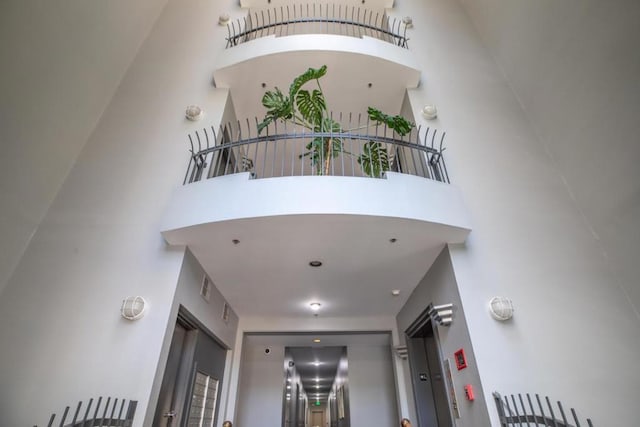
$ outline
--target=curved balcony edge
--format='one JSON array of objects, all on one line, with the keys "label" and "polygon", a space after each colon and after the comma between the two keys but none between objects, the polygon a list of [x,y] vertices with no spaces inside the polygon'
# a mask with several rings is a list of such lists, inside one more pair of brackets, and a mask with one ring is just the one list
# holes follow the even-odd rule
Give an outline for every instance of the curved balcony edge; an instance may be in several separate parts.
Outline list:
[{"label": "curved balcony edge", "polygon": [[[302,55],[308,58],[309,53],[314,53],[314,62],[322,63],[333,62],[331,58],[337,54],[349,54],[359,58],[366,56],[393,63],[402,74],[393,74],[396,78],[404,77],[405,87],[417,87],[420,77],[420,67],[413,54],[408,50],[369,36],[358,38],[347,36],[327,34],[304,34],[279,37],[272,35],[249,41],[233,48],[223,51],[219,56],[214,73],[214,77],[217,87],[234,87],[233,79],[238,73],[238,68],[257,59],[267,60],[271,57],[285,54],[292,55]],[[282,58],[273,58],[276,68],[281,68]],[[359,67],[362,71],[366,67]]]},{"label": "curved balcony edge", "polygon": [[177,188],[172,197],[161,225],[161,233],[170,245],[188,245],[193,237],[200,233],[200,228],[229,221],[304,215],[314,216],[325,215],[344,215],[389,218],[422,223],[425,229],[433,238],[442,243],[463,243],[471,230],[470,219],[459,189],[453,185],[409,175],[387,172],[384,180],[353,177],[323,176],[282,177],[253,180],[250,173],[241,173],[213,178]]}]

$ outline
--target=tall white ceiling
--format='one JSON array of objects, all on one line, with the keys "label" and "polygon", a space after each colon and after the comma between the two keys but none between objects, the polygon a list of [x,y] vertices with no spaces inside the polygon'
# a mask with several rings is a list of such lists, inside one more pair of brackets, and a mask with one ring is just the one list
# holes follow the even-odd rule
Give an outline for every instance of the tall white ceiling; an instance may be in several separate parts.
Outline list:
[{"label": "tall white ceiling", "polygon": [[5,0],[0,3],[0,61],[2,73],[0,78],[0,141],[2,152],[0,156],[0,205],[2,209],[0,219],[0,291],[3,289],[25,248],[115,91],[121,79],[168,0],[104,1],[62,0],[41,1],[25,0]]},{"label": "tall white ceiling", "polygon": [[640,2],[621,0],[605,2],[594,0],[559,1],[460,0],[504,73],[538,135],[557,167],[575,204],[582,214],[585,225],[591,229],[595,242],[609,262],[616,285],[622,286],[638,313],[640,309],[640,265],[637,261],[640,248],[640,129],[640,50],[637,45],[640,38]]}]

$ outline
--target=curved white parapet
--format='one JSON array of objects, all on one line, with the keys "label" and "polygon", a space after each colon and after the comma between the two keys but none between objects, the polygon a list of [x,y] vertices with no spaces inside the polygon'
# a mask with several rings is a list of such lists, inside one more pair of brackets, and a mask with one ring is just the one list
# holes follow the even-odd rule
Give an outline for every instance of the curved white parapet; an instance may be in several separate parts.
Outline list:
[{"label": "curved white parapet", "polygon": [[408,50],[380,40],[366,36],[362,38],[325,34],[307,34],[282,37],[270,36],[246,42],[226,50],[217,58],[214,78],[216,87],[230,88],[238,116],[249,117],[264,115],[260,101],[265,90],[278,87],[286,91],[293,79],[310,67],[318,68],[324,64],[329,68],[327,74],[322,80],[322,88],[332,111],[365,111],[368,105],[390,111],[399,111],[406,89],[418,87],[421,73],[413,54]]},{"label": "curved white parapet", "polygon": [[162,223],[162,234],[169,244],[188,245],[201,239],[204,231],[218,229],[215,225],[225,226],[238,221],[259,228],[260,224],[269,224],[269,218],[297,218],[290,223],[305,229],[305,216],[309,217],[308,226],[318,225],[326,218],[343,217],[368,218],[374,225],[377,221],[387,227],[402,222],[410,225],[411,230],[422,232],[429,240],[428,245],[463,242],[471,229],[470,220],[459,190],[455,186],[411,175],[387,172],[386,179],[377,179],[353,177],[321,176],[285,177],[252,180],[249,172],[210,179],[180,187],[173,196]]}]

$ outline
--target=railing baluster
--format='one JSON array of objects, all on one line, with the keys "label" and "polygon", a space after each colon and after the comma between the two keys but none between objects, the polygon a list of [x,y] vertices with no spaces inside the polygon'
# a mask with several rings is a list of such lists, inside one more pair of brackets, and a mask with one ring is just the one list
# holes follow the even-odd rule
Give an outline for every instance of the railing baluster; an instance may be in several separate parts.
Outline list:
[{"label": "railing baluster", "polygon": [[545,398],[548,408],[550,412],[551,418],[553,423],[553,427],[559,427],[556,420],[552,405],[548,396],[545,397]]},{"label": "railing baluster", "polygon": [[514,411],[516,416],[518,420],[519,425],[522,426],[521,418],[519,413],[518,410],[517,404],[514,395],[511,395],[511,399],[514,406]]},{"label": "railing baluster", "polygon": [[108,411],[109,405],[110,405],[111,397],[108,397],[104,409],[101,420],[99,425],[102,426],[104,423],[105,418]]},{"label": "railing baluster", "polygon": [[580,427],[580,423],[576,413],[574,409],[572,408],[570,409],[575,423],[575,427]]},{"label": "railing baluster", "polygon": [[544,411],[543,406],[540,399],[538,394],[535,395],[535,396],[540,410],[543,418],[544,424],[547,427],[549,426],[548,421],[548,419]]},{"label": "railing baluster", "polygon": [[562,427],[568,427],[568,423],[563,409],[560,401],[557,402],[561,417],[562,417],[563,423]]},{"label": "railing baluster", "polygon": [[92,419],[95,420],[97,419],[101,403],[102,403],[102,397],[101,395],[98,399],[95,410],[94,409],[94,414]]},{"label": "railing baluster", "polygon": [[116,419],[120,420],[118,424],[120,426],[124,425],[124,420],[122,420],[122,416],[126,400],[127,399],[122,399],[122,400],[119,413],[118,414],[118,418]]},{"label": "railing baluster", "polygon": [[80,400],[77,407],[72,420],[72,426],[75,425],[78,416],[82,405],[82,403]]},{"label": "railing baluster", "polygon": [[114,420],[115,411],[116,413],[118,399],[116,398],[113,403],[112,408],[112,410],[108,421],[110,425]]}]

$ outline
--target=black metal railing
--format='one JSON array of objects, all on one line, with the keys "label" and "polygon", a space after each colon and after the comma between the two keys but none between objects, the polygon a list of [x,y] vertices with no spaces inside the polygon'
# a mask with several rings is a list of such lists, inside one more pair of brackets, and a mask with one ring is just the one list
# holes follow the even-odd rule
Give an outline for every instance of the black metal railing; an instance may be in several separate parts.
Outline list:
[{"label": "black metal railing", "polygon": [[51,415],[47,427],[121,427],[131,427],[137,406],[137,401],[130,400],[127,405],[126,399],[122,399],[107,397],[103,407],[103,397],[99,397],[94,407],[93,404],[95,399],[91,398],[85,405],[81,400],[77,405],[72,416],[71,409],[68,405],[64,411],[59,420],[56,420],[57,415],[55,413]]},{"label": "black metal railing", "polygon": [[254,178],[321,175],[383,178],[385,172],[389,171],[412,175],[447,183],[449,179],[443,156],[443,142],[445,133],[429,129],[413,128],[409,134],[401,136],[383,125],[376,125],[360,117],[338,115],[336,121],[342,124],[342,129],[331,132],[317,132],[289,124],[271,123],[261,134],[257,134],[257,119],[253,125],[250,121],[230,123],[220,127],[216,133],[215,127],[205,128],[189,135],[191,156],[184,180],[184,184],[200,181],[204,179],[244,172],[250,172]]},{"label": "black metal railing", "polygon": [[[574,409],[570,409],[571,416],[574,420],[569,419],[560,401],[557,402],[557,415],[548,396],[544,398],[547,407],[546,411],[538,393],[533,400],[529,394],[525,394],[526,400],[521,394],[515,395],[506,396],[502,397],[499,393],[495,392],[493,394],[499,417],[501,427],[517,426],[521,427],[523,426],[534,427],[538,426],[557,427],[580,427],[584,424],[580,422]],[[586,426],[593,427],[593,423],[590,419],[586,419]]]},{"label": "black metal railing", "polygon": [[391,43],[404,48],[408,48],[408,40],[406,36],[407,25],[401,20],[391,18],[383,12],[376,12],[358,7],[337,4],[324,4],[306,3],[250,12],[246,17],[231,22],[227,25],[228,31],[227,48],[252,40],[263,37],[273,35],[277,37],[300,34],[335,34],[362,38],[367,36]]}]

